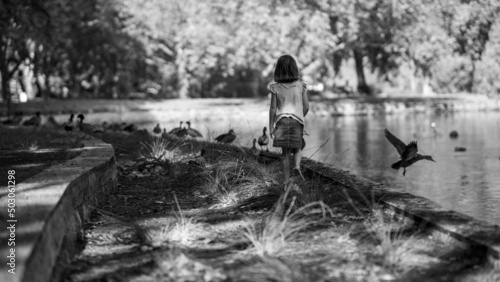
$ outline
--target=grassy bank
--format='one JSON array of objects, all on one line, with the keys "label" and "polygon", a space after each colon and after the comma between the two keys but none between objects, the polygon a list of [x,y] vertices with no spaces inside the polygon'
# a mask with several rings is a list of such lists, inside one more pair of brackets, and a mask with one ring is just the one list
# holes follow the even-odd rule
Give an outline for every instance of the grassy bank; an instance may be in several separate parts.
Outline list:
[{"label": "grassy bank", "polygon": [[217,144],[194,140],[184,140],[173,137],[162,139],[139,133],[109,133],[104,138],[113,145],[117,151],[119,169],[118,188],[113,192],[105,205],[98,207],[89,221],[85,222],[80,249],[70,260],[60,259],[54,277],[61,281],[415,281],[420,280],[494,281],[498,276],[498,266],[495,261],[484,262],[476,250],[441,233],[432,231],[424,224],[415,223],[379,206],[377,197],[321,179],[306,177],[305,181],[295,179],[295,184],[284,192],[279,161],[272,155],[263,154],[255,155],[247,148]]}]

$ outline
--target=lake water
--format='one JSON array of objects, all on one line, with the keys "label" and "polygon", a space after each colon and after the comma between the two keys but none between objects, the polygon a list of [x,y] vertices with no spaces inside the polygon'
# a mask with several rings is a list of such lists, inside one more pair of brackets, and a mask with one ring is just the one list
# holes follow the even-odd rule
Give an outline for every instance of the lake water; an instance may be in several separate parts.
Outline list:
[{"label": "lake water", "polygon": [[[309,134],[305,138],[307,144],[303,156],[328,163],[361,176],[411,193],[429,198],[447,208],[452,209],[489,222],[500,225],[500,113],[486,113],[415,114],[407,115],[359,116],[335,117],[308,117],[306,129]],[[206,135],[216,136],[227,131],[231,126],[238,134],[238,142],[242,145],[251,146],[252,138],[260,136],[262,127],[267,126],[267,110],[263,109],[250,117],[247,113],[245,117],[228,115],[221,119],[220,114],[192,120],[193,126]],[[146,112],[93,114],[89,122],[99,122],[103,120],[110,122],[127,122],[134,121],[138,126],[152,129],[158,121],[169,130],[178,126],[179,118],[157,112],[145,111]],[[406,143],[416,139],[421,154],[432,155],[436,162],[420,161],[408,168],[405,176],[390,167],[399,157],[397,151],[384,137],[385,127]],[[453,130],[458,131],[458,139],[451,139],[448,134]],[[466,152],[454,152],[455,146],[466,147]],[[431,123],[436,123],[435,130],[431,127]],[[193,117],[192,111],[189,116]]]}]

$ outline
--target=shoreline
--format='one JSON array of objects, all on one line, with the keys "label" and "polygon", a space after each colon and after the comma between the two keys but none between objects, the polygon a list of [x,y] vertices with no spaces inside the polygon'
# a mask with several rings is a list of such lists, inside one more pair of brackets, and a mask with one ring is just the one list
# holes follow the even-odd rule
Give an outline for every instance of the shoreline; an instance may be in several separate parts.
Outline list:
[{"label": "shoreline", "polygon": [[[315,96],[310,97],[310,114],[320,117],[327,116],[344,116],[398,114],[430,112],[442,113],[461,112],[500,112],[500,99],[492,98],[482,95],[449,94],[424,97],[420,96],[357,97],[326,99]],[[164,106],[168,104],[168,111],[175,113],[187,111],[209,116],[213,115],[213,107],[233,109],[248,114],[258,112],[267,112],[268,106],[268,98],[237,98],[233,99],[215,98],[193,99],[137,100],[110,100],[106,99],[92,100],[77,99],[73,100],[62,100],[32,101],[25,103],[12,104],[12,112],[22,111],[27,116],[31,115],[38,111],[46,115],[68,114],[72,112],[85,113],[113,113],[159,111],[165,110]],[[5,103],[0,103],[0,117],[7,117],[7,111]]]}]

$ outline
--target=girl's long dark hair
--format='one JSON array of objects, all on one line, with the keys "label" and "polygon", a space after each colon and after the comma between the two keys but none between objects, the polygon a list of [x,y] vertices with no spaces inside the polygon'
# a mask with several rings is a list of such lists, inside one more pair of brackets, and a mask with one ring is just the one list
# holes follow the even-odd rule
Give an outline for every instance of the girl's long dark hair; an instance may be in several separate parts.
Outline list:
[{"label": "girl's long dark hair", "polygon": [[297,64],[295,60],[292,56],[288,55],[283,55],[278,59],[274,74],[274,82],[281,82],[285,83],[292,82],[296,81],[300,79]]}]

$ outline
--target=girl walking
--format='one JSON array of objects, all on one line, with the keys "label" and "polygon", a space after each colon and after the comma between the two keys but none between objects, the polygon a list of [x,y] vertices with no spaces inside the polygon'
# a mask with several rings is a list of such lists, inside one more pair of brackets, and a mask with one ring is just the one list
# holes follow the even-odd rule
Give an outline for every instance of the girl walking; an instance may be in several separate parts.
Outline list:
[{"label": "girl walking", "polygon": [[281,147],[283,156],[282,162],[283,166],[284,179],[286,188],[290,181],[290,168],[289,155],[293,153],[294,165],[292,172],[292,176],[299,176],[303,178],[300,168],[300,164],[302,156],[302,139],[305,117],[309,109],[309,103],[306,91],[306,84],[300,80],[298,68],[296,62],[292,56],[288,55],[283,55],[278,59],[274,74],[274,82],[267,86],[271,93],[271,101],[269,119],[270,136],[274,139],[273,143],[273,147]]}]

